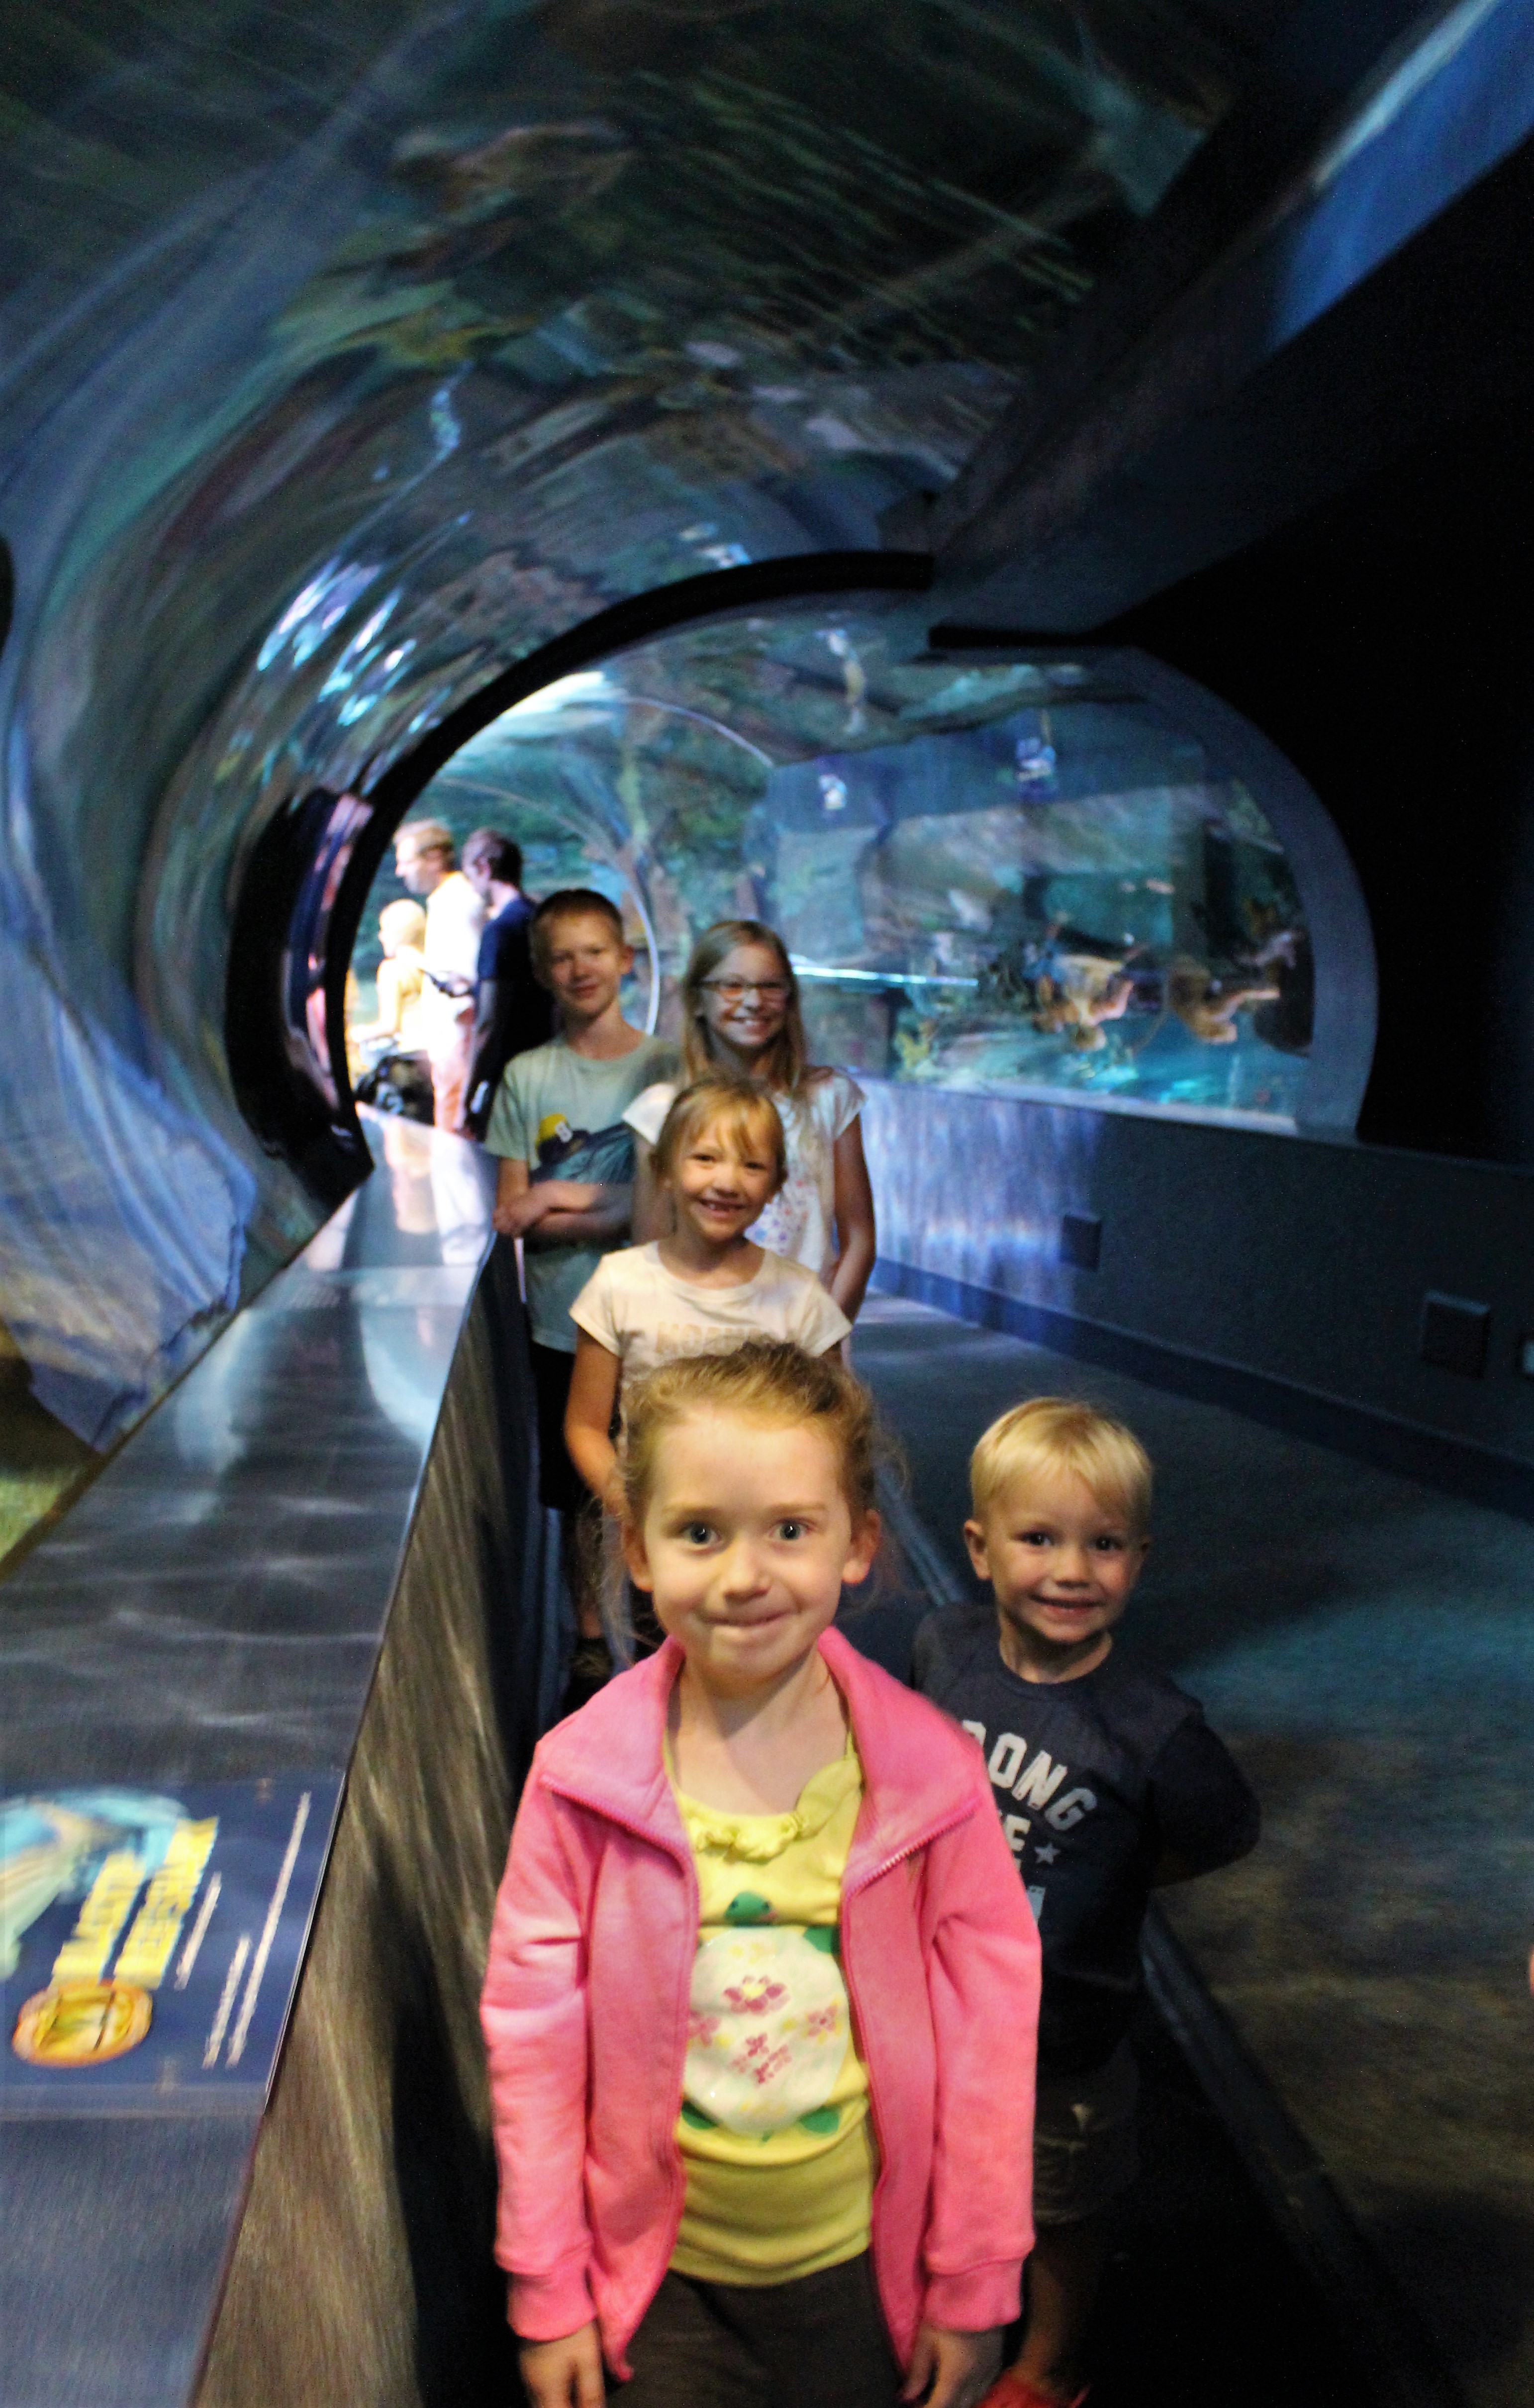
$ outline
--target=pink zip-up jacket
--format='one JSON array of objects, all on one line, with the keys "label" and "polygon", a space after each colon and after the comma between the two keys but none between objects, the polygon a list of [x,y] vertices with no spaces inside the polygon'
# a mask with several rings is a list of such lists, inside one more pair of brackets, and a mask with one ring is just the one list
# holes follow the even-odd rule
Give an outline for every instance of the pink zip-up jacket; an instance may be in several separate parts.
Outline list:
[{"label": "pink zip-up jacket", "polygon": [[[494,1920],[482,2003],[500,2182],[496,2257],[510,2274],[510,2322],[524,2340],[561,2338],[596,2316],[609,2365],[626,2377],[625,2349],[667,2270],[683,2208],[685,2175],[676,2139],[699,1916],[695,1866],[662,1758],[666,1713],[682,1653],[669,1639],[657,1654],[612,1682],[538,1745],[521,1805]],[[884,2318],[902,2366],[909,2362],[920,2322],[971,2331],[1005,2325],[1018,2315],[1021,2266],[1031,2246],[1031,2130],[1039,1969],[1038,1937],[974,1741],[829,1630],[819,1646],[846,1706],[866,1784],[842,1890],[841,1960],[867,2069],[880,2168],[872,2204],[871,2256]]]}]

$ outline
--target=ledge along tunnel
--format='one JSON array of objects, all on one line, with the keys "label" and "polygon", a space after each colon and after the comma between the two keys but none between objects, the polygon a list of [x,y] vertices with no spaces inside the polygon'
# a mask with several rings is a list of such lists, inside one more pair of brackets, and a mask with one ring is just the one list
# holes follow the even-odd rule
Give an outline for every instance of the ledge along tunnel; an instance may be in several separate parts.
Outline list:
[{"label": "ledge along tunnel", "polygon": [[[1157,1463],[1157,1543],[1122,1644],[1200,1698],[1264,1800],[1258,1851],[1153,1909],[1140,2023],[1147,2162],[1116,2216],[1093,2399],[1524,2408],[1534,2374],[1528,1700],[1534,1683],[1534,891],[1528,699],[1534,0],[1328,8],[1312,0],[899,0],[351,1],[309,24],[262,0],[122,11],[17,0],[0,53],[7,214],[0,302],[0,1522],[6,1883],[0,1926],[0,2399],[20,2408],[486,2401],[513,2397],[476,1998],[517,1787],[563,1693],[567,1610],[542,1512],[514,1251],[493,1238],[483,1150],[353,1100],[348,980],[367,988],[406,816],[514,835],[532,891],[597,886],[637,940],[629,1016],[671,1032],[693,939],[741,913],[783,932],[815,1055],[858,1081],[880,1252],[853,1355],[908,1455],[881,1592],[848,1634],[897,1670],[923,1612],[975,1595],[960,1536],[972,1438],[1020,1395],[1082,1392],[1128,1417]],[[50,2059],[26,2015],[60,1967],[118,2001]]]}]

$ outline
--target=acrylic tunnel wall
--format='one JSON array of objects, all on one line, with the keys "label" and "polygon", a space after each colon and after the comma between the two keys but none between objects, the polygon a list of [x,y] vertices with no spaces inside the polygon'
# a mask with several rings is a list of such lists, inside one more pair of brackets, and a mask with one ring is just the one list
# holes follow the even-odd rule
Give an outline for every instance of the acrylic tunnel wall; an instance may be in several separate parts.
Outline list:
[{"label": "acrylic tunnel wall", "polygon": [[[758,592],[921,582],[927,562],[882,551],[881,514],[951,480],[1115,252],[1226,110],[1253,56],[1249,34],[1187,10],[1150,45],[1127,22],[1083,50],[1068,17],[1020,27],[1004,5],[916,11],[873,73],[863,13],[595,0],[414,7],[406,0],[352,0],[308,26],[261,0],[122,14],[79,4],[12,10],[1,74],[7,243],[0,280],[0,531],[15,566],[15,615],[0,663],[5,799],[0,867],[0,1101],[7,1135],[0,1268],[9,1443],[1,1549],[24,1538],[307,1234],[362,1166],[354,1131],[309,1075],[337,1026],[292,1026],[313,918],[272,1004],[261,949],[323,849],[344,888],[347,795],[389,816],[392,775],[522,659],[636,597],[767,566]],[[818,577],[810,557],[834,552],[864,561]]]}]

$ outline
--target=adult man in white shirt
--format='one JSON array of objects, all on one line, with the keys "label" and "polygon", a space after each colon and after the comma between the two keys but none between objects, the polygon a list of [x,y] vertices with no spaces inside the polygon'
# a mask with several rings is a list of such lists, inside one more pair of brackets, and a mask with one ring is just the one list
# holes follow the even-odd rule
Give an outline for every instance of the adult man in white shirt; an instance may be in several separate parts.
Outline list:
[{"label": "adult man in white shirt", "polygon": [[421,819],[405,822],[394,838],[396,873],[409,893],[424,900],[427,928],[423,951],[426,983],[422,999],[422,1020],[433,1081],[435,1125],[454,1132],[461,1127],[472,1036],[479,943],[488,915],[483,902],[456,867],[452,835],[440,821]]}]

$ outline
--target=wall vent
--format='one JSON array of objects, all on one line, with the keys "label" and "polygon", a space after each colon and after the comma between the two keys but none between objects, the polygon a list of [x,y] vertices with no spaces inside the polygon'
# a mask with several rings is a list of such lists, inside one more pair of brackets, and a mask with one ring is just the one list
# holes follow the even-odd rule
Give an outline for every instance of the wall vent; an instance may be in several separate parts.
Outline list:
[{"label": "wall vent", "polygon": [[1099,1268],[1102,1225],[1099,1216],[1068,1211],[1060,1219],[1059,1259],[1074,1268],[1096,1272]]},{"label": "wall vent", "polygon": [[1425,1295],[1421,1315],[1420,1357],[1426,1364],[1476,1379],[1484,1375],[1489,1337],[1490,1307],[1483,1303],[1429,1291]]}]

